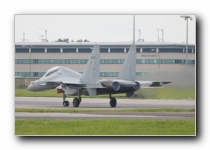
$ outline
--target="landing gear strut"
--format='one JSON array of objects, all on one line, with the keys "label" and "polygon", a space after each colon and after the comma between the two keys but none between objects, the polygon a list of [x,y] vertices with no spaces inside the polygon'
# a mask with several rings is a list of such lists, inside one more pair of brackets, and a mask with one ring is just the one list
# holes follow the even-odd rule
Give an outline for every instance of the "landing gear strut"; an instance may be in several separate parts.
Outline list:
[{"label": "landing gear strut", "polygon": [[64,107],[68,107],[69,105],[69,101],[66,101],[66,97],[67,97],[63,92],[63,105]]},{"label": "landing gear strut", "polygon": [[110,106],[112,107],[116,107],[117,103],[116,98],[112,97],[111,98],[111,94],[109,95],[110,99]]}]

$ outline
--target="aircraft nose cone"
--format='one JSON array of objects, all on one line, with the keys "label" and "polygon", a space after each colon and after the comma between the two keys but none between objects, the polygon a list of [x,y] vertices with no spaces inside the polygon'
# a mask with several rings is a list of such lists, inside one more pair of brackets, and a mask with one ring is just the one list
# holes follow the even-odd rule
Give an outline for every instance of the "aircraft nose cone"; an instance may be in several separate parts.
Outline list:
[{"label": "aircraft nose cone", "polygon": [[33,90],[31,83],[27,88],[27,90],[32,91],[32,88]]}]

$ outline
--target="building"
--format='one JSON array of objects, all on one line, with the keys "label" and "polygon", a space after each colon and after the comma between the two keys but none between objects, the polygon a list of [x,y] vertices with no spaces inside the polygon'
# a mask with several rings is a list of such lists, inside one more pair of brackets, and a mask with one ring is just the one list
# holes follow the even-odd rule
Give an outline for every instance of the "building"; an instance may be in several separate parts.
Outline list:
[{"label": "building", "polygon": [[[70,43],[56,42],[51,43],[49,42],[32,43],[26,42],[22,42],[20,43],[15,43],[15,76],[37,78],[43,76],[46,71],[52,67],[57,66],[64,66],[70,68],[74,70],[82,73],[89,58],[92,48],[95,43],[89,42],[74,42]],[[169,71],[178,69],[185,64],[186,58],[186,45],[183,43],[171,43],[159,42],[153,43],[141,42],[137,42],[136,45],[136,73],[137,77],[140,76],[147,76],[151,71],[155,72],[159,72],[163,70]],[[97,43],[100,47],[100,77],[107,78],[112,78],[117,77],[125,58],[130,46],[133,43],[115,43],[117,42],[108,43],[102,42],[104,43]],[[195,54],[196,50],[195,45],[189,44],[188,49],[188,64],[195,65]]]}]

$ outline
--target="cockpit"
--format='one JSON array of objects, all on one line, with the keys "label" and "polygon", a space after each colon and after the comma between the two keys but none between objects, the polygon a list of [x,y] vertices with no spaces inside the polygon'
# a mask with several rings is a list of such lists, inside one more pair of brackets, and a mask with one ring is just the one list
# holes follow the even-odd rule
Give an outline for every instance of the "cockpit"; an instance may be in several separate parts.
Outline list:
[{"label": "cockpit", "polygon": [[52,68],[45,73],[43,77],[46,77],[50,75],[55,73],[56,72],[57,72],[59,67],[54,67]]}]

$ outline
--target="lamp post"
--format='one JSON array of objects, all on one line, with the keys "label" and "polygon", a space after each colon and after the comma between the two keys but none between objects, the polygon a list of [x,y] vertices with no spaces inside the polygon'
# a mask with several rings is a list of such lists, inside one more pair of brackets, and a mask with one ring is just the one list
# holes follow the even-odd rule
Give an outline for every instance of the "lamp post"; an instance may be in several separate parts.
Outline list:
[{"label": "lamp post", "polygon": [[188,16],[180,16],[180,17],[185,19],[186,22],[187,20],[186,31],[186,59],[185,64],[188,64],[188,19],[192,20],[192,17]]}]

